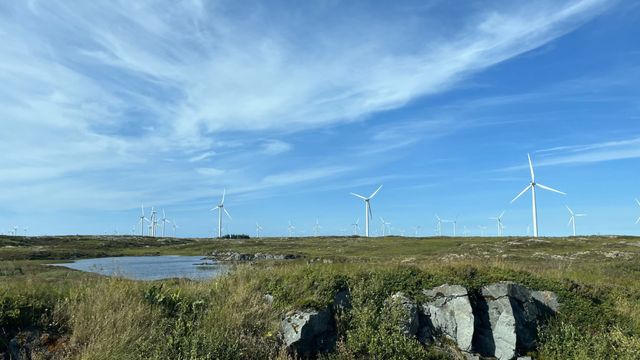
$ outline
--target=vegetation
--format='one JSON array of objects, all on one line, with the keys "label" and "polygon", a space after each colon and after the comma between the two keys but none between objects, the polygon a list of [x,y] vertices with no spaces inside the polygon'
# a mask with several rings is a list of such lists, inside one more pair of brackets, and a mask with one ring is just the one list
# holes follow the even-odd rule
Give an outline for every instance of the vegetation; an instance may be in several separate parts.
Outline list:
[{"label": "vegetation", "polygon": [[[242,359],[288,358],[277,337],[281,315],[291,309],[326,307],[339,289],[349,288],[354,308],[338,317],[340,339],[337,351],[325,356],[334,359],[374,358],[379,359],[447,359],[447,353],[435,348],[426,349],[416,341],[402,336],[394,324],[394,314],[384,311],[385,301],[393,292],[401,291],[419,300],[420,290],[446,283],[463,285],[472,290],[496,281],[513,280],[534,289],[552,290],[559,294],[562,305],[561,313],[542,329],[537,359],[637,359],[640,355],[640,239],[624,237],[559,238],[535,240],[524,238],[319,238],[224,240],[160,239],[123,237],[64,237],[60,238],[0,238],[0,354],[7,350],[9,340],[20,333],[38,331],[41,337],[35,350],[42,357],[81,359]],[[229,275],[210,281],[173,280],[142,282],[103,277],[44,265],[54,259],[132,254],[179,254],[202,255],[222,250],[279,254],[292,253],[304,256],[301,260],[265,262],[241,265]],[[273,305],[265,301],[265,293],[273,296]]]}]

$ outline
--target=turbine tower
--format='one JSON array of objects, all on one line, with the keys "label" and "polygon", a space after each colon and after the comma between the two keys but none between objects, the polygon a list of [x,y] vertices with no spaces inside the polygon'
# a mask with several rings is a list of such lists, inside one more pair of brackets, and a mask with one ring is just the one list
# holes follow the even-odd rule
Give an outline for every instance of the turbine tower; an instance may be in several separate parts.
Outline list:
[{"label": "turbine tower", "polygon": [[224,206],[224,202],[226,193],[226,189],[224,189],[220,204],[210,210],[211,211],[218,210],[218,238],[222,238],[222,213],[224,212],[229,219],[232,220],[231,216],[225,208]]},{"label": "turbine tower", "polygon": [[480,231],[480,236],[483,237],[484,237],[484,231],[486,230],[486,226],[478,226],[478,227]]},{"label": "turbine tower", "polygon": [[537,218],[536,195],[536,187],[539,187],[543,189],[561,194],[566,195],[565,193],[547,186],[535,182],[535,178],[534,171],[531,158],[529,154],[528,154],[529,165],[531,177],[531,183],[520,193],[510,202],[512,203],[516,201],[516,200],[529,190],[531,190],[532,194],[532,213],[533,223],[534,237],[537,238],[538,236],[538,223]]},{"label": "turbine tower", "polygon": [[419,231],[421,228],[421,226],[417,225],[419,226],[415,226],[413,227],[415,236],[416,237],[420,236],[419,235]]},{"label": "turbine tower", "polygon": [[371,208],[370,201],[379,191],[382,187],[382,185],[380,185],[369,197],[365,197],[361,195],[352,192],[351,195],[355,196],[364,200],[365,204],[365,237],[369,237],[369,221],[372,217],[372,213]]},{"label": "turbine tower", "polygon": [[503,231],[504,227],[502,221],[502,217],[504,216],[505,212],[506,211],[502,211],[502,213],[498,216],[489,218],[489,220],[493,220],[497,221],[497,225],[498,233],[497,231],[498,236],[503,236]]},{"label": "turbine tower", "polygon": [[262,226],[260,226],[257,222],[256,225],[256,237],[258,238],[260,237],[260,233],[263,229]]},{"label": "turbine tower", "polygon": [[566,205],[565,206],[569,212],[570,216],[569,222],[568,222],[567,226],[572,225],[573,235],[574,236],[576,236],[576,217],[584,217],[588,215],[586,214],[576,214],[572,211],[573,210]]}]

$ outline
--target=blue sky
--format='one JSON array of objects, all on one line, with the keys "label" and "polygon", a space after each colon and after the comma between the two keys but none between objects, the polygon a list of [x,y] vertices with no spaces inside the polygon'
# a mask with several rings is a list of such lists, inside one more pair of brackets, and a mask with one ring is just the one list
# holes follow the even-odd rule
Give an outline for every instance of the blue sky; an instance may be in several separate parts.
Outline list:
[{"label": "blue sky", "polygon": [[309,235],[317,217],[325,234],[342,234],[363,212],[363,203],[348,192],[371,193],[380,183],[385,185],[373,202],[375,232],[379,229],[379,215],[391,222],[394,234],[420,225],[422,235],[434,234],[436,213],[477,235],[480,226],[487,226],[486,234],[496,233],[490,218],[505,210],[505,234],[525,234],[531,218],[529,196],[509,203],[528,182],[526,153],[532,153],[539,182],[567,192],[567,197],[541,191],[538,196],[540,235],[569,235],[566,205],[589,215],[578,222],[579,234],[640,234],[640,225],[633,225],[640,212],[633,199],[640,196],[640,41],[640,6],[634,1],[491,1],[462,5],[446,1],[353,2],[223,1],[28,1],[0,3],[0,166],[0,232],[27,227],[30,234],[74,234],[131,233],[142,204],[166,209],[168,218],[177,220],[180,236],[210,236],[215,229],[215,214],[209,211],[227,187],[227,207],[233,218],[228,231],[254,234],[256,221],[264,227],[264,235],[284,235],[290,219],[300,235]]}]

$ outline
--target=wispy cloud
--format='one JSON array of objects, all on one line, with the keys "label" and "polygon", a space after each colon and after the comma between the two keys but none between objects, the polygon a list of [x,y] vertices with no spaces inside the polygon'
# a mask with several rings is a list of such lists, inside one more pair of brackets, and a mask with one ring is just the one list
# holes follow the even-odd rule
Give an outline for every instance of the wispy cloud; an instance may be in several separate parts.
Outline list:
[{"label": "wispy cloud", "polygon": [[[232,143],[235,152],[255,156],[254,133],[263,132],[259,138],[362,120],[377,112],[397,108],[423,96],[444,92],[474,73],[552,41],[604,11],[610,2],[594,0],[534,2],[515,6],[509,1],[481,10],[474,8],[460,14],[460,26],[442,27],[432,23],[439,15],[436,7],[397,7],[380,17],[381,8],[341,3],[295,3],[296,11],[284,11],[273,4],[195,1],[97,1],[73,3],[35,0],[26,2],[6,2],[0,5],[0,84],[0,118],[4,124],[0,137],[0,162],[5,170],[2,184],[24,181],[51,191],[73,186],[75,192],[85,191],[88,199],[96,191],[115,202],[131,203],[131,183],[117,180],[138,171],[146,192],[159,196],[170,181],[187,182],[194,190],[213,186],[214,180],[207,182],[185,178],[183,174],[197,172],[214,177],[226,167],[224,150],[231,148],[225,141],[227,133],[243,134],[251,140]],[[268,174],[247,170],[242,175],[229,170],[224,174],[267,186],[308,181],[348,172],[338,165],[309,171],[304,165],[286,172],[272,168]],[[402,147],[419,140],[416,136],[402,138],[401,131],[416,130],[407,125],[374,136],[375,141]],[[294,151],[290,143],[273,138],[259,145],[262,155],[271,156]],[[0,191],[0,200],[15,199],[15,189]],[[105,175],[99,187],[94,184],[96,177]],[[163,181],[151,181],[162,174],[167,175]],[[171,163],[162,159],[177,159]]]}]

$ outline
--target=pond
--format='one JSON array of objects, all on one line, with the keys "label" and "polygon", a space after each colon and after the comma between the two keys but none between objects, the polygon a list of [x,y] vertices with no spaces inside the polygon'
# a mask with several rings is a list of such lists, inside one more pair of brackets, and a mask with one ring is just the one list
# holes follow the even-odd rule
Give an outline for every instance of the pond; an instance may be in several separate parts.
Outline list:
[{"label": "pond", "polygon": [[119,276],[130,279],[139,280],[157,280],[171,278],[185,278],[195,280],[201,280],[214,278],[223,275],[228,271],[229,267],[211,260],[205,260],[200,256],[184,256],[171,255],[167,256],[135,256],[113,257],[98,258],[78,260],[71,263],[52,264],[52,265],[65,267],[77,270],[96,273],[109,276]]}]

